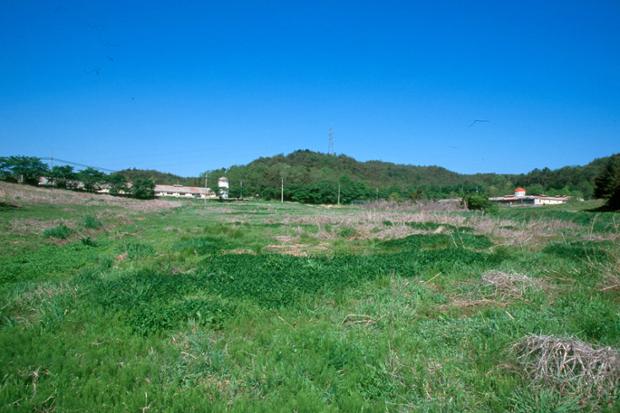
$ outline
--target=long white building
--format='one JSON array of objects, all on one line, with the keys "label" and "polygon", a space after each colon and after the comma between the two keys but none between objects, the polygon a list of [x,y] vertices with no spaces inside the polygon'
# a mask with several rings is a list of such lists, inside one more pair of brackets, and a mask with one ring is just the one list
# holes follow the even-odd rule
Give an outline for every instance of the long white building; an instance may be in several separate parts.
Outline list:
[{"label": "long white building", "polygon": [[489,200],[495,202],[512,206],[513,205],[531,205],[536,206],[549,205],[562,204],[567,202],[569,198],[568,196],[557,196],[535,195],[526,195],[526,190],[521,187],[515,188],[514,195],[508,195],[500,197],[490,197]]},{"label": "long white building", "polygon": [[178,185],[155,185],[154,193],[156,197],[164,197],[187,198],[194,198],[207,199],[216,198],[216,194],[209,188],[199,187],[194,187]]}]

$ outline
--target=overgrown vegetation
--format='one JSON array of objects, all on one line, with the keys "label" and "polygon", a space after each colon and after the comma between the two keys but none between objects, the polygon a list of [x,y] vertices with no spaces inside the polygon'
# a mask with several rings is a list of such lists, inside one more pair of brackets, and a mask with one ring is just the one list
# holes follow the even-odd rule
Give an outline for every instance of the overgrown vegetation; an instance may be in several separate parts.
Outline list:
[{"label": "overgrown vegetation", "polygon": [[90,202],[82,204],[29,204],[22,195],[19,208],[0,208],[0,303],[0,410],[17,411],[131,411],[451,411],[468,412],[527,411],[618,411],[620,403],[618,392],[620,332],[618,273],[620,249],[617,213],[588,211],[594,204],[573,204],[547,208],[500,208],[496,214],[382,204],[333,208],[276,202],[188,203],[181,207],[145,211]]}]

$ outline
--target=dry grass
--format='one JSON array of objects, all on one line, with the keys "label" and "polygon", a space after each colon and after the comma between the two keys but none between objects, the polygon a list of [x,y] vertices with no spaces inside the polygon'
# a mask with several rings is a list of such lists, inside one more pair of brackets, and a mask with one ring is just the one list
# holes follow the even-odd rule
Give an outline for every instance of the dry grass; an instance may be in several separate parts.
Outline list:
[{"label": "dry grass", "polygon": [[481,307],[491,306],[502,307],[506,307],[507,304],[499,301],[488,299],[473,299],[457,298],[452,300],[449,304],[440,305],[436,308],[440,311],[445,311],[454,309],[458,309],[464,311],[462,315],[469,315],[469,311]]},{"label": "dry grass", "polygon": [[182,205],[179,201],[158,200],[158,199],[145,201],[102,194],[96,194],[57,189],[42,188],[5,182],[0,182],[0,198],[3,202],[16,205],[24,204],[63,204],[86,205],[116,206],[130,209],[135,211],[146,212],[178,207]]},{"label": "dry grass", "polygon": [[46,220],[30,218],[21,219],[17,218],[10,221],[9,228],[12,233],[19,234],[41,234],[47,229],[61,225],[65,225],[68,227],[73,228],[74,224],[70,221],[62,219],[50,220]]},{"label": "dry grass", "polygon": [[535,280],[525,275],[519,274],[500,272],[502,271],[489,271],[482,275],[481,279],[483,283],[493,286],[497,294],[501,296],[517,298],[522,297],[525,291],[529,288],[542,286],[540,280]]},{"label": "dry grass", "polygon": [[530,378],[537,382],[557,387],[562,393],[576,393],[588,397],[594,396],[599,398],[612,397],[617,391],[620,384],[620,355],[617,350],[610,347],[595,348],[584,342],[574,339],[540,335],[541,336],[532,335],[524,338],[512,346],[519,362]]},{"label": "dry grass", "polygon": [[221,253],[225,255],[227,254],[238,255],[246,254],[251,255],[256,255],[256,252],[252,250],[244,248],[235,248],[237,249],[222,250]]}]

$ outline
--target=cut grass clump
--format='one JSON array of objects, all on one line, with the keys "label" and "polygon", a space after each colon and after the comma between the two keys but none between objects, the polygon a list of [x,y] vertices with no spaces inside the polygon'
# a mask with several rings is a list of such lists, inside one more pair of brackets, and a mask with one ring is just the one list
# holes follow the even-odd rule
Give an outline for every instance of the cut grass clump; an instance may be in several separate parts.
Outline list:
[{"label": "cut grass clump", "polygon": [[512,347],[520,364],[530,378],[536,382],[554,387],[563,394],[576,394],[603,400],[613,400],[618,390],[620,383],[620,355],[617,350],[610,347],[595,348],[584,342],[575,339],[541,335],[534,335],[523,338]]},{"label": "cut grass clump", "polygon": [[83,222],[83,226],[88,229],[98,229],[102,227],[103,223],[95,217],[91,215],[87,215],[84,219]]},{"label": "cut grass clump", "polygon": [[521,297],[528,288],[537,286],[538,282],[525,275],[507,273],[499,271],[490,271],[483,274],[481,278],[482,282],[495,288],[496,293],[503,296],[516,297]]},{"label": "cut grass clump", "polygon": [[70,228],[63,224],[62,224],[55,227],[49,228],[44,231],[43,235],[47,238],[54,238],[64,240],[68,238],[74,231]]}]

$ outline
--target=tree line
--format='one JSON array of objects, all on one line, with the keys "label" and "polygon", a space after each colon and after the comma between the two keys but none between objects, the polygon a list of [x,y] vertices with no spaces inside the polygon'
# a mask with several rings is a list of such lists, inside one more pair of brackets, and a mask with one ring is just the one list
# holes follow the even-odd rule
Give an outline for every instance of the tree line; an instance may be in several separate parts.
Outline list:
[{"label": "tree line", "polygon": [[602,198],[607,200],[607,208],[617,209],[620,202],[620,154],[597,159],[584,166],[569,166],[553,170],[546,168],[533,170],[525,174],[459,174],[437,166],[422,166],[402,165],[378,161],[361,162],[344,155],[337,156],[300,149],[287,155],[259,158],[251,163],[208,171],[197,177],[184,177],[152,170],[128,169],[109,174],[90,167],[76,172],[70,165],[49,166],[36,157],[14,156],[0,158],[0,179],[37,185],[40,177],[46,177],[54,186],[93,192],[105,186],[112,195],[125,195],[140,198],[153,198],[155,183],[203,186],[206,174],[212,187],[220,176],[229,177],[231,197],[258,197],[264,199],[281,199],[281,184],[284,183],[284,200],[317,204],[361,202],[378,199],[386,199],[394,201],[451,198],[463,198],[473,194],[483,197],[511,194],[516,186],[524,186],[532,195],[567,195],[582,199]]},{"label": "tree line", "polygon": [[76,171],[71,165],[58,165],[50,167],[38,157],[22,156],[11,156],[7,157],[0,157],[0,180],[35,185],[39,185],[41,177],[47,179],[47,185],[65,189],[78,190],[89,192],[96,192],[102,189],[108,189],[110,194],[128,196],[140,199],[153,199],[155,183],[150,177],[141,177],[129,181],[123,173],[113,173],[107,174],[91,167]]},{"label": "tree line", "polygon": [[459,174],[437,166],[420,166],[402,165],[378,161],[361,162],[344,155],[337,156],[305,150],[300,150],[287,155],[260,158],[246,165],[239,165],[205,172],[209,177],[228,176],[231,186],[230,195],[236,197],[242,193],[268,199],[280,199],[280,185],[284,179],[284,199],[309,203],[336,203],[338,187],[341,191],[341,202],[345,203],[360,200],[389,199],[394,201],[451,198],[460,198],[472,194],[483,196],[499,196],[513,193],[515,187],[524,186],[531,195],[563,195],[586,199],[602,196],[595,191],[596,179],[606,167],[607,161],[619,155],[597,159],[584,166],[569,166],[553,170],[546,168],[533,170],[525,174]]}]

